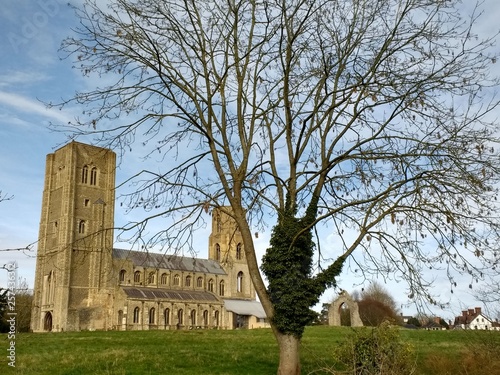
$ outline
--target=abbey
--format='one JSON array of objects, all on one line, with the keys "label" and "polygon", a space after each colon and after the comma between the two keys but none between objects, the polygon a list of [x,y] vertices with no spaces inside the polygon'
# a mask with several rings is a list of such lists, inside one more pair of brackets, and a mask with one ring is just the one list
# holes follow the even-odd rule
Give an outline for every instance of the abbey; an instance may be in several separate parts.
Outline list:
[{"label": "abbey", "polygon": [[240,234],[234,222],[228,214],[228,208],[214,209],[212,213],[212,230],[209,240],[208,259],[202,259],[113,248],[114,204],[116,155],[110,150],[77,142],[72,142],[47,156],[36,268],[31,328],[35,332],[52,331],[177,329],[217,328],[222,329],[268,327],[262,305],[255,299],[255,292],[249,276]]}]

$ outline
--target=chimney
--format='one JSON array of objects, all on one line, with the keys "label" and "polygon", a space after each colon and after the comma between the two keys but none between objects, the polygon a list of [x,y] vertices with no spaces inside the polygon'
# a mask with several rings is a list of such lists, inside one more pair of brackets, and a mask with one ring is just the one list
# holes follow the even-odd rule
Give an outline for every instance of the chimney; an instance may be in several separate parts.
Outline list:
[{"label": "chimney", "polygon": [[466,317],[468,312],[466,311],[468,310],[464,310],[463,312],[462,310],[462,316],[465,317]]},{"label": "chimney", "polygon": [[469,315],[474,315],[474,309],[469,309],[468,312]]},{"label": "chimney", "polygon": [[481,313],[481,307],[476,307],[475,310],[475,314],[477,315]]}]

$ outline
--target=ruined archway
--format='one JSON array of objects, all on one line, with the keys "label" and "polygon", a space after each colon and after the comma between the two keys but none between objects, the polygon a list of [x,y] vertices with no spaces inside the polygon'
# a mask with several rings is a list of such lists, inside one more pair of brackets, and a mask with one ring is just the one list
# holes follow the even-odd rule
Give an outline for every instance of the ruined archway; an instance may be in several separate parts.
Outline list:
[{"label": "ruined archway", "polygon": [[44,320],[44,331],[48,331],[48,332],[52,331],[52,316],[51,312],[47,312],[45,315]]},{"label": "ruined archway", "polygon": [[343,305],[347,306],[349,310],[350,314],[350,318],[351,326],[356,327],[363,326],[359,313],[358,303],[354,301],[346,291],[342,291],[337,299],[330,305],[328,313],[328,322],[330,326],[341,326],[341,309]]}]

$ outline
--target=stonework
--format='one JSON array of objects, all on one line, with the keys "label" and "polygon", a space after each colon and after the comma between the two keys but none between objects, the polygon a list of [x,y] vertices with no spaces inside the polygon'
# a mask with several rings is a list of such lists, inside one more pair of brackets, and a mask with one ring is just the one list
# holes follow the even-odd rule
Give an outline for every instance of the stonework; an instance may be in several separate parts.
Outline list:
[{"label": "stonework", "polygon": [[342,291],[338,298],[330,305],[328,313],[328,321],[330,326],[341,326],[341,315],[340,310],[345,303],[349,309],[350,315],[351,327],[358,327],[363,326],[363,324],[359,314],[359,308],[357,302],[354,301],[346,291]]},{"label": "stonework", "polygon": [[212,232],[209,239],[208,259],[202,259],[127,250],[113,248],[114,203],[116,155],[110,150],[76,142],[72,142],[47,156],[37,258],[31,327],[34,332],[52,331],[108,330],[185,329],[215,328],[220,329],[268,327],[262,306],[256,300],[244,254],[241,236],[227,207],[212,210]]}]

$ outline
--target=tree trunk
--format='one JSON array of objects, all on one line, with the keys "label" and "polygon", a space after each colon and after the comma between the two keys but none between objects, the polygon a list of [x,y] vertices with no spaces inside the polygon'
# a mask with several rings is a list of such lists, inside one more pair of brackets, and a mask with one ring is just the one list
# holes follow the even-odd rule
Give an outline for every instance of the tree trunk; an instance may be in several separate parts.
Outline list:
[{"label": "tree trunk", "polygon": [[280,355],[278,372],[276,373],[279,375],[300,375],[301,370],[300,367],[300,358],[299,356],[300,340],[294,336],[278,333],[276,334],[278,342]]}]

